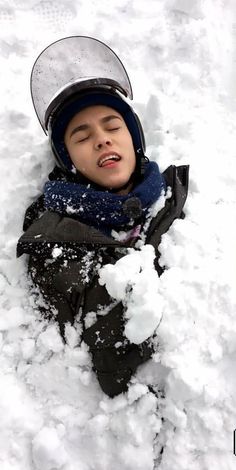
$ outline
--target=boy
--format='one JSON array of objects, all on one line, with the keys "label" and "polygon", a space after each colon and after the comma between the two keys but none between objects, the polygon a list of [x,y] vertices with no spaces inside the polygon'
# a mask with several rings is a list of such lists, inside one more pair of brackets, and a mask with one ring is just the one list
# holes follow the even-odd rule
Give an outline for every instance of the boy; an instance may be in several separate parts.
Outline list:
[{"label": "boy", "polygon": [[[126,254],[129,247],[138,249],[136,243],[141,239],[154,246],[156,254],[155,267],[159,275],[164,271],[158,263],[159,254],[158,249],[162,234],[166,232],[174,220],[183,215],[182,210],[187,196],[188,176],[188,167],[169,167],[162,176],[156,163],[149,161],[145,154],[145,140],[139,119],[123,96],[127,93],[123,83],[130,84],[125,69],[121,70],[120,60],[106,45],[92,38],[76,37],[58,41],[47,48],[38,58],[33,69],[32,80],[33,100],[39,118],[44,130],[48,130],[52,148],[57,164],[45,185],[44,194],[27,210],[24,225],[25,232],[18,242],[18,256],[24,253],[29,254],[29,270],[34,283],[39,287],[49,306],[49,312],[56,308],[61,335],[65,336],[65,325],[79,320],[82,331],[82,339],[88,345],[92,355],[94,369],[103,391],[111,397],[127,390],[128,384],[137,367],[149,359],[153,352],[152,337],[139,345],[130,343],[124,335],[124,305],[111,299],[105,287],[99,284],[99,267],[115,262]],[[58,58],[74,57],[71,48],[74,44],[80,69],[84,69],[89,58],[92,64],[97,60],[102,77],[90,70],[83,78],[76,70],[75,62],[70,66],[63,63],[64,69],[79,75],[72,80],[67,77],[61,87],[55,78]],[[49,90],[50,80],[55,82],[52,89],[56,91],[42,113],[38,83],[33,82],[42,79],[38,71],[44,62]],[[152,206],[167,192],[167,187],[171,187],[171,197],[165,199],[165,205],[156,215],[152,216]],[[87,318],[92,311],[97,314],[95,324],[88,325]],[[119,69],[120,81],[116,80],[115,73]],[[86,64],[82,60],[86,56]]]}]

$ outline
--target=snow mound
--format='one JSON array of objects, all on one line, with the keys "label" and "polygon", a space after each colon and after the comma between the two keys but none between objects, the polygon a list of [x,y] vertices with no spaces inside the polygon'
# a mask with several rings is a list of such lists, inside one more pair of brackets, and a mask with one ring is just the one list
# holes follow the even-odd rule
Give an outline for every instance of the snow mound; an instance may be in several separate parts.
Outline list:
[{"label": "snow mound", "polygon": [[34,438],[32,444],[32,451],[34,464],[35,464],[37,469],[41,470],[42,468],[46,470],[58,469],[62,468],[67,461],[67,455],[58,434],[57,430],[53,428],[45,427],[44,426]]},{"label": "snow mound", "polygon": [[162,316],[164,301],[158,291],[160,280],[154,268],[154,263],[155,255],[154,248],[150,245],[145,245],[138,251],[130,248],[129,254],[117,261],[115,265],[107,265],[100,269],[100,273],[99,281],[101,285],[106,285],[107,290],[114,299],[122,302],[126,306],[125,317],[128,319],[125,327],[125,336],[132,342],[136,344],[140,344],[148,338],[153,335],[161,320]]}]

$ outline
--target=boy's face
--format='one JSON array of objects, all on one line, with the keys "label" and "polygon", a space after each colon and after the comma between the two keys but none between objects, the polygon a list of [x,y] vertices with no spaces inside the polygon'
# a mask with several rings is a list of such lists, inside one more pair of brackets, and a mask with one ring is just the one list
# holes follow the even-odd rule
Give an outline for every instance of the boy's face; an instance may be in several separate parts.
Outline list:
[{"label": "boy's face", "polygon": [[[74,116],[68,125],[65,134],[64,139],[67,150],[74,165],[85,177],[103,187],[109,189],[116,189],[126,184],[135,170],[136,160],[132,139],[123,117],[115,110],[109,107],[101,105],[96,105],[84,109]],[[127,188],[126,193],[132,188]]]}]

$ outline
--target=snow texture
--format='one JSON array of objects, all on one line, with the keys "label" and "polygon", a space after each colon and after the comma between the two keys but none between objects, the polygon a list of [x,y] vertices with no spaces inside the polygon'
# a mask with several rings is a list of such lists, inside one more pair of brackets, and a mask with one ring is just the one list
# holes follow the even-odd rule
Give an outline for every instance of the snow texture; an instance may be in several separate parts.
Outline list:
[{"label": "snow texture", "polygon": [[[236,275],[236,169],[235,164],[236,128],[236,6],[234,0],[109,0],[7,1],[0,0],[0,86],[1,92],[0,131],[1,165],[0,216],[0,308],[0,466],[1,470],[154,470],[233,470],[236,466],[236,458],[233,454],[233,431],[236,427]],[[132,82],[136,108],[144,127],[147,144],[147,155],[158,163],[162,171],[171,164],[190,164],[190,185],[184,220],[177,220],[163,237],[160,247],[162,265],[167,268],[159,280],[153,268],[153,249],[141,244],[137,253],[132,250],[113,267],[107,266],[100,271],[101,280],[116,300],[123,299],[127,304],[126,336],[138,344],[155,329],[159,346],[153,358],[138,370],[127,392],[111,400],[101,392],[92,369],[91,358],[85,345],[77,346],[81,332],[79,326],[67,327],[67,345],[63,344],[56,324],[40,320],[39,309],[40,299],[30,294],[26,258],[15,259],[16,242],[22,231],[22,222],[25,209],[41,192],[47,175],[54,164],[48,144],[34,113],[29,90],[29,76],[36,56],[52,41],[75,34],[96,37],[110,45],[124,62]],[[165,392],[155,396],[148,386]],[[61,252],[58,246],[52,255],[56,258]]]},{"label": "snow texture", "polygon": [[154,248],[150,245],[144,245],[140,251],[130,249],[128,254],[122,258],[113,265],[107,265],[100,269],[100,284],[105,285],[108,292],[115,300],[122,301],[126,308],[125,315],[127,319],[125,330],[125,335],[132,343],[139,344],[152,336],[160,323],[162,317],[163,305],[163,298],[158,291],[160,280],[154,268],[154,264],[155,255]]}]

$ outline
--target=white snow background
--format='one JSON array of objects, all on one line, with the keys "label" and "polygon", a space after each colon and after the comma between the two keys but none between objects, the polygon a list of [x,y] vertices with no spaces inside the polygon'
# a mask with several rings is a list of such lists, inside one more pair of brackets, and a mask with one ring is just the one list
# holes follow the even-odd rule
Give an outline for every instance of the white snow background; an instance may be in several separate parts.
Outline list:
[{"label": "white snow background", "polygon": [[[233,454],[233,431],[236,427],[236,207],[236,5],[234,0],[67,0],[62,1],[16,0],[0,0],[0,114],[1,183],[0,198],[1,230],[0,281],[0,470],[198,470],[232,470],[236,468],[236,458]],[[124,271],[127,284],[133,286],[132,296],[126,300],[130,303],[128,336],[138,343],[151,331],[144,332],[142,302],[152,331],[161,320],[157,330],[160,346],[152,360],[139,369],[128,392],[112,400],[103,394],[91,369],[90,357],[85,345],[77,346],[79,331],[68,329],[68,344],[64,347],[55,324],[41,321],[35,299],[29,295],[25,258],[15,259],[16,242],[21,233],[25,209],[41,192],[47,175],[53,164],[47,141],[37,121],[30,98],[29,83],[31,68],[37,56],[50,42],[69,35],[89,35],[104,41],[115,50],[128,70],[133,87],[136,109],[144,126],[147,143],[147,155],[158,162],[162,171],[171,164],[190,164],[190,185],[184,220],[177,220],[163,237],[160,249],[162,262],[167,268],[159,280],[152,267],[153,254],[150,247],[142,247],[135,260],[132,252],[112,273],[117,279],[115,296],[124,298]],[[148,383],[165,390],[165,398],[156,398],[147,387]],[[111,291],[108,267],[101,272],[101,279]],[[161,459],[159,453],[163,444],[164,450]]]}]

